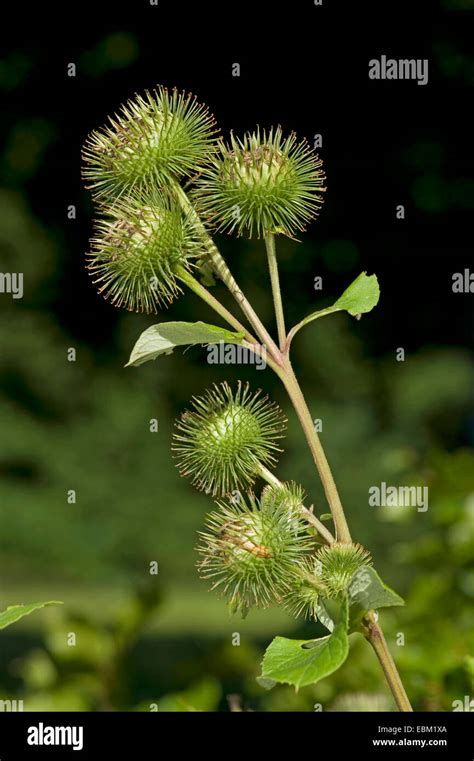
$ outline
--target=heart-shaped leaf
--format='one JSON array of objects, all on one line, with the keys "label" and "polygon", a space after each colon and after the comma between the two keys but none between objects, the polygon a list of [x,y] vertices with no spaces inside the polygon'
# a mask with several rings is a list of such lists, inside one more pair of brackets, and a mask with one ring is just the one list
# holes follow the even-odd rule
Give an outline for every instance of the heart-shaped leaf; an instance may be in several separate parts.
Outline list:
[{"label": "heart-shaped leaf", "polygon": [[268,688],[272,686],[272,682],[278,682],[292,685],[297,688],[314,683],[336,671],[347,658],[349,646],[348,641],[348,612],[346,603],[341,619],[330,635],[317,639],[307,641],[303,640],[294,640],[282,637],[276,637],[268,647],[262,663],[262,672],[259,683]]}]

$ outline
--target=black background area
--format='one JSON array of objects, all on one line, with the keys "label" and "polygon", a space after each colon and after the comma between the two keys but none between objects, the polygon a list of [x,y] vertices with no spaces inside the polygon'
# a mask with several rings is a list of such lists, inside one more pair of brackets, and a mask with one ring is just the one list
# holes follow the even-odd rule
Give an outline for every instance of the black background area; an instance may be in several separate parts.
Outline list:
[{"label": "black background area", "polygon": [[[472,11],[453,11],[435,2],[364,3],[314,2],[264,3],[186,3],[159,0],[157,7],[143,0],[131,2],[89,2],[22,6],[4,30],[4,52],[24,46],[36,63],[23,91],[5,94],[2,126],[8,130],[18,118],[42,117],[54,121],[60,135],[41,170],[26,186],[32,206],[45,225],[62,230],[68,254],[60,294],[54,308],[57,318],[72,334],[99,346],[107,344],[117,314],[92,289],[82,263],[91,227],[91,205],[80,179],[80,151],[86,135],[132,94],[159,83],[192,91],[211,108],[224,133],[278,124],[309,139],[321,132],[328,191],[320,218],[307,233],[316,244],[335,238],[356,241],[360,256],[353,275],[362,269],[378,273],[383,295],[377,323],[370,332],[371,352],[382,353],[400,345],[411,351],[429,342],[465,345],[472,342],[473,312],[469,294],[452,294],[452,275],[472,263],[472,211],[448,199],[446,209],[428,213],[416,207],[411,190],[418,171],[403,159],[414,143],[428,141],[442,144],[442,164],[438,169],[446,185],[458,178],[472,177],[472,89],[461,71],[454,77],[445,74],[438,50],[453,47],[468,57],[473,37]],[[113,31],[131,32],[139,43],[139,56],[130,67],[96,76],[67,77],[67,66]],[[424,87],[412,81],[370,81],[367,62],[384,54],[396,58],[429,58],[429,83]],[[336,293],[341,291],[341,274],[326,271],[324,262],[283,265],[285,284],[297,297],[298,313],[314,300],[313,275],[322,274]],[[75,203],[81,208],[75,225],[66,223],[66,204]],[[396,204],[405,204],[406,220],[395,220]],[[232,63],[241,63],[241,77],[232,77]],[[232,266],[243,277],[238,261]]]}]

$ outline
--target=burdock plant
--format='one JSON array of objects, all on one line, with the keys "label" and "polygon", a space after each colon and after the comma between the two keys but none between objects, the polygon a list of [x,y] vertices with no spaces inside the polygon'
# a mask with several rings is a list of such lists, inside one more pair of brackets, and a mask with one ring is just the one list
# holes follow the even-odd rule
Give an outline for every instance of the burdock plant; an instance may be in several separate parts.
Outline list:
[{"label": "burdock plant", "polygon": [[[275,637],[264,655],[260,683],[266,689],[278,682],[300,687],[315,682],[337,670],[349,655],[349,634],[362,634],[373,647],[400,711],[412,710],[378,620],[377,609],[404,603],[379,577],[367,550],[353,541],[333,476],[290,359],[290,347],[295,334],[310,322],[342,310],[354,316],[369,312],[379,301],[377,276],[361,273],[333,305],[310,314],[290,329],[286,329],[276,254],[277,236],[299,236],[320,211],[326,187],[321,161],[307,143],[279,129],[259,130],[224,141],[216,132],[213,118],[192,96],[160,87],[128,101],[106,127],[93,133],[84,146],[84,176],[97,204],[98,216],[87,265],[98,290],[115,305],[148,314],[166,306],[187,287],[216,311],[227,327],[198,322],[164,322],[150,326],[137,340],[127,365],[136,366],[170,352],[177,346],[225,343],[239,345],[264,358],[281,381],[296,412],[329,503],[332,527],[325,516],[317,516],[300,484],[281,481],[274,472],[287,419],[276,405],[241,381],[234,389],[225,382],[196,397],[177,422],[172,447],[180,473],[217,501],[200,536],[198,573],[226,598],[231,609],[245,614],[253,607],[282,606],[297,616],[320,622],[327,630],[326,636],[305,641]],[[250,304],[210,235],[214,231],[263,240],[266,251],[278,338],[272,336]],[[245,319],[245,325],[208,289],[210,272],[230,291]]]}]

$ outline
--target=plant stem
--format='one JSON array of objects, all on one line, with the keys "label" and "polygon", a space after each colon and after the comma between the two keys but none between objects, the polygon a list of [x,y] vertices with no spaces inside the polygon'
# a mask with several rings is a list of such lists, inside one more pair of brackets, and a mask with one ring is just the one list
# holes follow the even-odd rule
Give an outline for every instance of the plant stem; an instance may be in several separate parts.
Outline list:
[{"label": "plant stem", "polygon": [[[304,396],[287,355],[280,375],[299,418],[321,479],[331,511],[336,529],[337,540],[341,542],[352,542],[349,529],[330,467],[316,431]],[[400,711],[411,712],[412,708],[395,664],[389,650],[381,626],[377,623],[375,611],[369,611],[366,617],[367,624],[364,628],[364,635],[372,646],[383,669],[388,684]]]},{"label": "plant stem", "polygon": [[337,541],[351,543],[351,536],[337,489],[329,464],[314,425],[309,409],[288,357],[286,359],[281,376],[288,394],[302,426],[307,442],[317,468],[334,521]]},{"label": "plant stem", "polygon": [[272,486],[279,488],[283,487],[283,484],[278,477],[273,474],[268,468],[261,463],[259,463],[259,474],[266,482]]},{"label": "plant stem", "polygon": [[273,233],[268,233],[265,237],[265,242],[267,254],[269,271],[272,290],[275,314],[277,326],[280,349],[283,353],[286,343],[286,331],[283,307],[276,254],[275,243],[275,237]]},{"label": "plant stem", "polygon": [[268,351],[279,364],[280,360],[280,353],[275,343],[235,280],[228,269],[223,258],[213,242],[211,240],[213,248],[211,258],[215,273],[220,277],[235,299],[262,342],[266,347]]},{"label": "plant stem", "polygon": [[202,299],[227,322],[237,331],[245,334],[245,339],[252,343],[257,343],[256,339],[254,339],[248,331],[230,311],[226,309],[220,301],[216,298],[187,270],[183,267],[178,267],[178,277],[197,295]]},{"label": "plant stem", "polygon": [[183,211],[188,214],[196,229],[202,237],[203,242],[215,273],[224,283],[236,300],[260,339],[277,364],[281,362],[281,356],[277,346],[240,288],[215,244],[180,184],[175,184],[175,189]]},{"label": "plant stem", "polygon": [[302,510],[303,517],[312,525],[316,528],[318,532],[325,540],[329,544],[335,543],[335,539],[329,530],[314,514],[309,508],[303,507]]},{"label": "plant stem", "polygon": [[261,345],[257,340],[223,304],[216,298],[188,271],[183,267],[178,268],[178,276],[188,287],[215,311],[230,325],[237,331],[243,333],[245,337],[242,345],[264,359],[275,372],[279,373],[279,368],[270,356],[268,356]]},{"label": "plant stem", "polygon": [[375,613],[371,610],[365,618],[364,635],[373,648],[381,665],[397,706],[401,712],[412,712],[413,710],[405,690],[394,661],[388,647],[381,627],[377,622]]},{"label": "plant stem", "polygon": [[[293,369],[286,349],[284,354],[286,339],[280,351],[234,279],[224,260],[181,186],[177,185],[176,190],[183,210],[190,215],[201,234],[215,272],[221,278],[240,306],[245,315],[271,356],[267,361],[283,382],[302,426],[309,447],[321,479],[334,521],[337,541],[350,543],[352,540],[335,482],[305,399]],[[365,618],[364,635],[375,651],[400,712],[412,712],[412,708],[389,650],[381,626],[377,623],[375,611],[370,611]],[[207,290],[196,281],[199,288],[201,297],[221,315],[235,327],[238,322],[240,331],[242,326]],[[314,525],[320,521],[308,510]],[[284,326],[282,319],[279,325]]]}]

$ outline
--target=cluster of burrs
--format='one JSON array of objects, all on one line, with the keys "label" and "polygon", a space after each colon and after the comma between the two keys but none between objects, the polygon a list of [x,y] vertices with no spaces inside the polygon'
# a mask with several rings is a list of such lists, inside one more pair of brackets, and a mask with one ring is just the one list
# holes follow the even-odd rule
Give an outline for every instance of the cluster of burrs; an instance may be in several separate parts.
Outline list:
[{"label": "cluster of burrs", "polygon": [[[231,609],[246,613],[252,606],[265,607],[275,603],[287,607],[293,614],[316,618],[320,599],[336,598],[345,593],[355,572],[364,565],[370,564],[370,556],[361,546],[334,542],[326,545],[310,519],[312,514],[304,505],[306,496],[302,487],[294,482],[280,482],[268,468],[275,465],[286,421],[279,407],[258,392],[252,394],[247,386],[239,383],[234,391],[224,383],[211,389],[203,396],[194,398],[192,409],[185,411],[177,422],[173,447],[182,475],[189,476],[196,487],[218,498],[216,510],[207,516],[206,530],[201,533],[201,544],[198,549],[202,557],[198,565],[201,575],[212,582],[212,586],[227,596]],[[257,499],[252,489],[258,477],[269,481]]]},{"label": "cluster of burrs", "polygon": [[[116,306],[149,313],[168,305],[182,290],[194,270],[208,262],[210,230],[257,237],[275,234],[293,236],[318,214],[325,188],[321,161],[305,141],[298,141],[294,134],[284,137],[280,129],[257,130],[226,142],[218,135],[212,115],[190,95],[161,87],[129,100],[107,126],[91,134],[84,148],[84,177],[97,205],[98,216],[87,265],[100,292]],[[240,383],[234,391],[225,383],[192,400],[192,408],[178,420],[173,446],[181,473],[191,478],[194,486],[220,499],[201,536],[199,572],[227,596],[232,609],[245,612],[252,606],[283,604],[296,614],[316,618],[319,598],[337,597],[344,593],[354,573],[371,559],[360,546],[326,541],[308,517],[303,488],[294,483],[281,483],[272,473],[286,421],[277,405]],[[258,478],[269,481],[258,499],[252,490]]]},{"label": "cluster of burrs", "polygon": [[83,151],[83,176],[96,202],[99,213],[89,255],[89,269],[101,293],[115,305],[135,311],[151,313],[169,304],[182,290],[183,275],[206,258],[206,251],[201,232],[188,208],[184,208],[179,191],[185,182],[193,206],[208,226],[219,230],[251,235],[274,231],[289,235],[301,230],[316,214],[321,204],[324,181],[321,162],[305,142],[298,143],[294,134],[284,139],[280,129],[246,134],[241,141],[232,135],[229,144],[219,138],[214,118],[192,95],[160,87],[126,103],[108,125],[90,134]]}]

